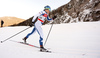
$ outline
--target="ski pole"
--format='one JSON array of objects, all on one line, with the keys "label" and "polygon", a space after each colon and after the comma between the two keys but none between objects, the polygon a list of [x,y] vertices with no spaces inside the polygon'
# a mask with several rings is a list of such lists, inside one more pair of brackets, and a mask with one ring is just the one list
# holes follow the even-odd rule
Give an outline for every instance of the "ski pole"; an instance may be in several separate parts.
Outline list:
[{"label": "ski pole", "polygon": [[19,32],[14,35],[13,35],[10,37],[0,42],[2,43],[8,40],[17,35],[30,28],[30,27],[27,28]]},{"label": "ski pole", "polygon": [[44,45],[44,47],[48,39],[50,33],[53,26],[54,20],[51,26],[48,34],[45,41]]}]

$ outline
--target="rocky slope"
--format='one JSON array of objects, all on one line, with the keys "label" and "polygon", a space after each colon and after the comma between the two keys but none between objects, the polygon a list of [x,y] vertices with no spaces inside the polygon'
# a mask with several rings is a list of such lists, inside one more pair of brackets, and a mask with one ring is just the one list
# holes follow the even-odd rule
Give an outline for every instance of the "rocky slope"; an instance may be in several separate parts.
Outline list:
[{"label": "rocky slope", "polygon": [[100,0],[72,0],[67,4],[62,6],[57,9],[52,11],[51,16],[54,16],[56,14],[58,16],[55,22],[55,23],[59,24],[57,23],[67,23],[80,22],[85,22],[90,21],[88,22],[95,21],[99,21],[100,19]]}]

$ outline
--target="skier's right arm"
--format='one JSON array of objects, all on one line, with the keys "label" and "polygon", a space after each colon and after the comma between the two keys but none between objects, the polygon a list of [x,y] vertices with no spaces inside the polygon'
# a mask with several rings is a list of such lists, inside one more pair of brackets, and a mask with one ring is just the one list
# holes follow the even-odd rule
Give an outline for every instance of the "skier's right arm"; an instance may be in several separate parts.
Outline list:
[{"label": "skier's right arm", "polygon": [[31,22],[30,27],[32,27],[37,19],[39,15],[40,17],[41,13],[40,11],[38,14],[34,15],[33,19],[32,20],[32,24]]},{"label": "skier's right arm", "polygon": [[37,14],[33,17],[32,22],[34,22],[37,18],[37,17],[41,15],[39,12],[38,14]]}]

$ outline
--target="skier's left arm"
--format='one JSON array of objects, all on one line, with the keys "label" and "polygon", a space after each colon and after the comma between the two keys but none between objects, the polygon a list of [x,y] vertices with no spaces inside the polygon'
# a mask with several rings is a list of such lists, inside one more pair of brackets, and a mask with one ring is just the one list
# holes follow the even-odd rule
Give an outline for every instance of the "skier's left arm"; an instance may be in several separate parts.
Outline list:
[{"label": "skier's left arm", "polygon": [[49,16],[47,16],[47,20],[50,21],[54,19],[49,18]]},{"label": "skier's left arm", "polygon": [[48,22],[49,21],[53,20],[58,16],[54,16],[51,20],[51,17],[50,19],[48,15],[47,17]]}]

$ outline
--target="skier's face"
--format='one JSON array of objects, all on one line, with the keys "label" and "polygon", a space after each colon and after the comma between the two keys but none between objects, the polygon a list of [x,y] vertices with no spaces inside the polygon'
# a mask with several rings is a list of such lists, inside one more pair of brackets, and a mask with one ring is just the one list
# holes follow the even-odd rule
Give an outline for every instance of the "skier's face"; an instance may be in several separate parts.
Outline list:
[{"label": "skier's face", "polygon": [[45,11],[49,14],[50,12],[47,8]]}]

